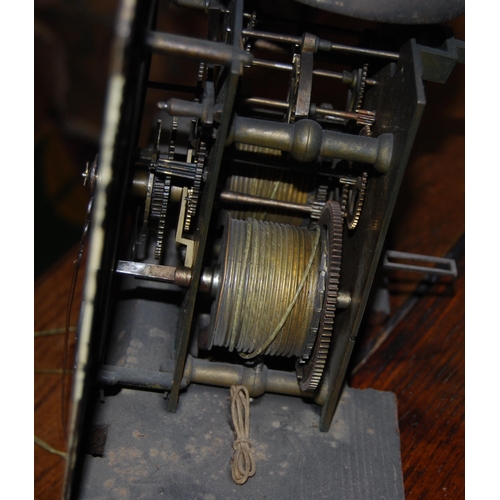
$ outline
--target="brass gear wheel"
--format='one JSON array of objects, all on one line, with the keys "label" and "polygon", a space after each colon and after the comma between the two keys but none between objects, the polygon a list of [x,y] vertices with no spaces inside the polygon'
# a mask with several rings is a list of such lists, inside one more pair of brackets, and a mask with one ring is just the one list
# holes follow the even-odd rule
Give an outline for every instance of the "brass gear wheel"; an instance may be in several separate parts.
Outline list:
[{"label": "brass gear wheel", "polygon": [[172,123],[172,127],[170,131],[168,159],[173,160],[175,156],[175,151],[177,135],[178,125],[178,118],[177,116],[173,116]]},{"label": "brass gear wheel", "polygon": [[341,210],[339,203],[335,201],[327,201],[317,224],[326,227],[328,240],[326,292],[320,321],[318,335],[310,359],[306,360],[302,359],[297,362],[297,374],[299,381],[299,385],[302,391],[314,391],[320,383],[326,364],[332,334],[338,295],[342,253],[342,234],[343,222]]},{"label": "brass gear wheel", "polygon": [[368,64],[365,64],[363,67],[354,71],[354,78],[351,84],[350,94],[348,100],[347,107],[348,111],[357,112],[361,110],[366,84],[368,69]]},{"label": "brass gear wheel", "polygon": [[313,210],[311,214],[311,219],[315,220],[319,219],[324,206],[328,196],[328,186],[321,185],[318,186],[315,199],[313,203]]},{"label": "brass gear wheel", "polygon": [[295,108],[298,92],[301,71],[300,58],[300,54],[294,54],[292,64],[293,68],[290,82],[288,100],[288,104],[289,104],[286,116],[287,123],[295,123]]},{"label": "brass gear wheel", "polygon": [[368,69],[368,64],[365,64],[362,70],[359,71],[358,79],[359,79],[357,92],[357,96],[356,103],[354,109],[357,112],[361,110],[366,84]]},{"label": "brass gear wheel", "polygon": [[206,145],[204,142],[200,142],[196,157],[196,170],[192,188],[190,191],[188,199],[186,215],[184,223],[184,231],[190,231],[192,220],[196,214],[201,188],[201,184],[203,180],[204,166],[206,155]]},{"label": "brass gear wheel", "polygon": [[345,217],[348,229],[352,230],[356,228],[360,218],[365,196],[368,178],[368,172],[363,172],[362,176],[359,176],[354,184],[344,184],[342,192],[342,215]]},{"label": "brass gear wheel", "polygon": [[166,222],[167,211],[170,194],[171,180],[169,176],[166,176],[163,181],[159,179],[155,175],[155,180],[153,190],[153,196],[150,217],[158,219],[157,238],[155,248],[155,259],[160,260],[163,250],[163,245]]}]

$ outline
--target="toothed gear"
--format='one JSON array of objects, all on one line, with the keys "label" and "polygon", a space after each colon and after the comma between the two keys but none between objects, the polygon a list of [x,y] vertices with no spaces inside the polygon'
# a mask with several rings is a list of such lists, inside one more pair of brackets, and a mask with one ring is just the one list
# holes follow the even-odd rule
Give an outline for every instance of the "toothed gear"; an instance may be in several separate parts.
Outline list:
[{"label": "toothed gear", "polygon": [[198,70],[198,78],[197,85],[201,87],[203,85],[203,81],[205,72],[206,66],[204,62],[200,62]]},{"label": "toothed gear", "polygon": [[315,199],[313,203],[313,210],[311,213],[311,219],[315,220],[319,219],[328,195],[328,186],[322,186],[324,185],[318,187]]},{"label": "toothed gear", "polygon": [[358,79],[359,79],[358,84],[357,97],[355,107],[355,111],[358,112],[361,110],[366,84],[368,69],[368,64],[365,64],[362,70],[359,70]]},{"label": "toothed gear", "polygon": [[196,171],[193,186],[189,193],[187,200],[187,205],[186,216],[184,226],[184,231],[189,231],[191,226],[192,220],[196,214],[197,206],[201,188],[201,184],[203,180],[204,166],[206,155],[206,143],[201,142],[197,152],[196,163]]},{"label": "toothed gear", "polygon": [[368,177],[367,172],[364,172],[361,176],[357,178],[354,184],[351,182],[344,182],[344,186],[342,192],[342,197],[341,206],[342,215],[346,220],[347,226],[349,230],[353,230],[357,225],[360,218],[364,200]]},{"label": "toothed gear", "polygon": [[358,79],[358,86],[356,103],[354,109],[358,116],[357,120],[357,124],[363,126],[363,128],[359,135],[371,136],[372,134],[371,128],[375,121],[375,113],[371,111],[361,109],[362,107],[366,84],[368,69],[368,64],[365,64],[362,70],[359,70]]},{"label": "toothed gear", "polygon": [[372,137],[372,131],[371,127],[372,123],[366,123],[359,133],[360,136]]},{"label": "toothed gear", "polygon": [[[170,190],[171,182],[170,177],[167,176],[162,184],[163,189],[163,193],[161,197],[161,203],[159,203],[158,221],[157,238],[155,249],[155,259],[159,260],[162,254],[167,212],[169,198],[170,196]],[[159,182],[159,187],[161,184]]]},{"label": "toothed gear", "polygon": [[349,194],[349,189],[348,185],[344,185],[341,196],[341,213],[344,220],[347,216],[347,206]]},{"label": "toothed gear", "polygon": [[148,176],[147,189],[145,204],[144,209],[143,220],[141,230],[141,237],[146,238],[148,230],[149,225],[149,221],[151,210],[151,205],[153,189],[154,181],[154,174],[150,172]]},{"label": "toothed gear", "polygon": [[[155,175],[153,187],[153,192],[151,204],[151,218],[158,220],[157,237],[155,248],[155,259],[160,260],[162,253],[167,211],[170,194],[171,180],[171,176],[161,177]],[[178,122],[178,117],[173,115],[172,122],[172,126],[170,131],[168,157],[169,160],[173,160],[175,156],[175,151]]]},{"label": "toothed gear", "polygon": [[327,201],[318,222],[320,226],[326,226],[328,242],[327,260],[328,271],[325,297],[320,321],[318,334],[310,360],[300,360],[297,365],[297,373],[299,380],[299,385],[302,391],[313,391],[319,386],[325,367],[332,336],[339,286],[342,252],[342,233],[343,221],[339,203],[335,201]]},{"label": "toothed gear", "polygon": [[347,215],[347,207],[349,196],[350,187],[355,185],[358,179],[354,177],[342,177],[338,180],[343,186],[340,197],[340,204],[342,217],[345,219]]},{"label": "toothed gear", "polygon": [[301,72],[300,58],[300,54],[294,54],[292,63],[293,67],[289,88],[288,103],[289,104],[286,118],[288,123],[295,123],[295,114],[296,102],[298,94],[298,90]]},{"label": "toothed gear", "polygon": [[153,185],[150,206],[150,211],[149,216],[151,220],[156,220],[160,219],[162,211],[165,186],[165,178],[154,175],[153,178]]},{"label": "toothed gear", "polygon": [[173,161],[175,154],[176,138],[177,134],[178,124],[178,118],[177,116],[173,116],[172,123],[172,127],[170,133],[169,149],[168,154],[168,159]]},{"label": "toothed gear", "polygon": [[[251,15],[249,20],[247,24],[247,30],[254,30],[256,25],[256,12],[253,12]],[[252,45],[249,41],[249,38],[245,38],[247,39],[244,39],[245,45],[245,50],[250,53]]]},{"label": "toothed gear", "polygon": [[364,130],[368,131],[367,135],[371,135],[371,127],[375,121],[375,113],[371,111],[363,110],[356,110],[357,118],[356,123],[364,127]]}]

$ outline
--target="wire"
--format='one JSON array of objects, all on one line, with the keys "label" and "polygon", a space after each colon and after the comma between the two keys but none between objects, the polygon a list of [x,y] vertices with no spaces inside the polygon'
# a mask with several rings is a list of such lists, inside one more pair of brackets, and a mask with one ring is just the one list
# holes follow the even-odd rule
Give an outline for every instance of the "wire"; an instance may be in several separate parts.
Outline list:
[{"label": "wire", "polygon": [[236,350],[242,358],[249,359],[261,354],[277,356],[301,356],[307,345],[313,323],[319,276],[318,270],[321,263],[321,230],[317,225],[311,229],[264,221],[229,219],[224,242],[223,275],[218,301],[214,305],[214,327],[211,332],[213,345],[228,347],[230,351]]},{"label": "wire", "polygon": [[69,344],[69,334],[71,329],[70,325],[73,302],[75,294],[79,271],[83,257],[90,230],[92,212],[96,182],[96,171],[98,163],[98,154],[90,168],[90,163],[87,163],[86,179],[84,184],[90,179],[90,195],[87,207],[86,218],[79,246],[78,254],[74,264],[72,280],[70,288],[66,313],[66,330],[64,340],[63,363],[63,371],[61,377],[61,421],[66,438],[67,436],[67,431],[66,427],[67,417],[66,392],[66,381],[67,363]]},{"label": "wire", "polygon": [[34,372],[36,374],[54,374],[63,375],[61,374],[71,375],[73,372],[73,370],[54,369],[35,369]]},{"label": "wire", "polygon": [[[67,331],[66,327],[62,328],[60,328],[47,330],[39,331],[34,332],[34,336],[35,338],[39,337],[52,336],[56,335],[65,334]],[[68,332],[76,332],[76,327],[70,327]]]},{"label": "wire", "polygon": [[39,446],[45,450],[51,453],[59,456],[65,459],[67,459],[67,454],[68,453],[57,450],[44,441],[39,438],[35,435],[34,438],[34,442]]},{"label": "wire", "polygon": [[292,300],[283,315],[281,319],[274,330],[264,343],[255,351],[249,354],[240,353],[240,356],[245,359],[250,359],[255,357],[265,351],[274,340],[289,317],[299,297],[310,274],[313,262],[316,257],[316,253],[320,238],[320,231],[319,227],[315,227],[316,235],[313,248],[311,252],[307,266],[300,283]]}]

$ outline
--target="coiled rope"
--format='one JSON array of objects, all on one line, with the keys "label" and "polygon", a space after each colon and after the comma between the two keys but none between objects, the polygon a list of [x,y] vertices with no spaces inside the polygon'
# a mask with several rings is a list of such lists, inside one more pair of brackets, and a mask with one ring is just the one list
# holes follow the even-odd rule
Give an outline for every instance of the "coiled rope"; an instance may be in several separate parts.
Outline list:
[{"label": "coiled rope", "polygon": [[251,446],[249,438],[250,429],[249,425],[250,417],[250,402],[249,393],[246,387],[233,385],[230,387],[231,401],[231,412],[236,438],[233,444],[234,453],[231,462],[231,470],[233,481],[237,484],[242,485],[251,477],[255,474],[256,470],[255,461],[251,450]]},{"label": "coiled rope", "polygon": [[224,267],[221,288],[217,302],[211,340],[213,345],[225,346],[231,351],[236,350],[245,360],[261,354],[283,356],[302,356],[312,324],[318,281],[318,271],[320,263],[320,228],[316,227],[311,230],[294,226],[254,220],[244,221],[229,219],[225,244]]}]

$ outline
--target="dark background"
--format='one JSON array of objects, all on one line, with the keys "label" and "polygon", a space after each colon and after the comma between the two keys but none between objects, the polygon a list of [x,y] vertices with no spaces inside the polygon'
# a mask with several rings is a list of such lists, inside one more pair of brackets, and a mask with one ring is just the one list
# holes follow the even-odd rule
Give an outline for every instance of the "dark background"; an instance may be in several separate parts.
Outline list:
[{"label": "dark background", "polygon": [[34,102],[35,141],[34,154],[34,240],[35,252],[34,267],[35,279],[80,240],[85,217],[89,191],[83,185],[82,175],[87,161],[93,159],[98,151],[109,66],[110,47],[112,42],[115,12],[118,2],[114,0],[98,0],[47,1],[37,0],[35,4],[34,43]]}]

